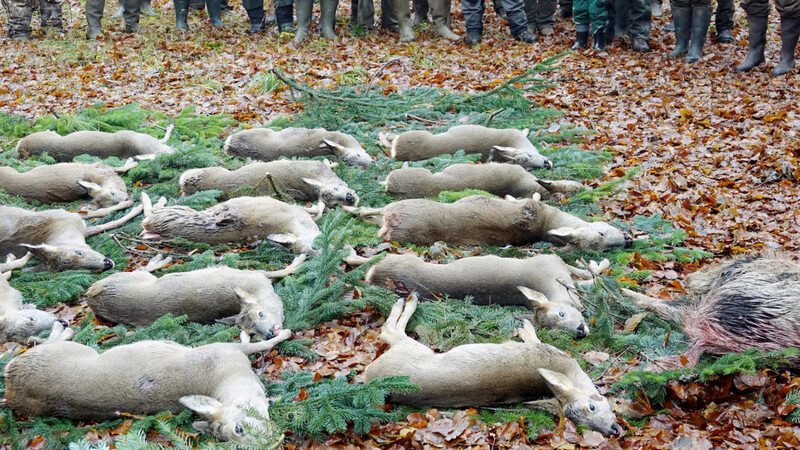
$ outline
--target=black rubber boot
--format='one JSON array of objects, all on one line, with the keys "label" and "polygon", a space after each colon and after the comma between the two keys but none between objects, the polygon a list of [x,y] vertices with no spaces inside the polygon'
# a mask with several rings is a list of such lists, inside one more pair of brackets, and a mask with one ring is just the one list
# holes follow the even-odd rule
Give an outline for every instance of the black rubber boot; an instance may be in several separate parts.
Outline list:
[{"label": "black rubber boot", "polygon": [[748,72],[757,66],[765,62],[765,50],[767,26],[768,22],[768,17],[764,16],[760,16],[756,17],[748,16],[749,50],[746,60],[734,69],[738,72]]},{"label": "black rubber boot", "polygon": [[606,38],[605,29],[607,27],[600,27],[594,32],[592,37],[593,41],[593,48],[598,51],[603,51],[605,48],[605,36]]},{"label": "black rubber boot", "polygon": [[279,6],[275,8],[275,16],[279,31],[280,32],[287,32],[292,31],[293,27],[293,4],[283,6]]},{"label": "black rubber boot", "polygon": [[212,28],[213,27],[223,27],[224,25],[221,18],[221,0],[206,0],[206,5]]},{"label": "black rubber boot", "polygon": [[480,43],[482,40],[482,30],[468,30],[465,39],[465,44],[469,46]]},{"label": "black rubber boot", "polygon": [[794,67],[794,55],[800,33],[800,18],[781,18],[781,59],[779,63],[771,73],[775,76],[783,75],[792,71]]},{"label": "black rubber boot", "polygon": [[100,35],[102,34],[101,21],[103,14],[105,4],[105,0],[86,0],[85,8],[85,12],[87,23],[87,39],[92,40],[96,39]]},{"label": "black rubber boot", "polygon": [[188,29],[187,20],[188,16],[189,4],[189,0],[173,0],[176,18],[176,27],[175,27],[177,31],[184,31]]},{"label": "black rubber boot", "polygon": [[[589,34],[588,25],[576,25],[576,41],[571,48],[572,50],[576,50],[580,48],[584,48],[588,46],[588,40]],[[579,26],[587,28],[586,30],[578,30],[577,28]]]},{"label": "black rubber boot", "polygon": [[264,32],[266,27],[264,10],[262,5],[262,7],[247,9],[246,10],[247,15],[250,21],[251,26],[249,30],[245,32],[250,35],[254,34]]},{"label": "black rubber boot", "polygon": [[703,49],[710,23],[713,11],[712,6],[696,6],[692,8],[692,22],[691,29],[690,48],[684,59],[687,63],[693,63],[697,61],[702,57]]},{"label": "black rubber boot", "polygon": [[692,30],[692,7],[684,7],[672,6],[672,16],[675,30],[676,46],[666,57],[670,58],[681,56],[687,53]]}]

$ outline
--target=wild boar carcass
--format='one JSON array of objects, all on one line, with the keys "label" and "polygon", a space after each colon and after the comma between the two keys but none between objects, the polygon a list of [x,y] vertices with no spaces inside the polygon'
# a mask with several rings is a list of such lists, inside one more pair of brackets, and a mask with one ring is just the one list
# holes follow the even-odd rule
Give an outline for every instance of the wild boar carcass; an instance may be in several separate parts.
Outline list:
[{"label": "wild boar carcass", "polygon": [[[420,407],[457,408],[501,405],[527,402],[528,406],[545,409],[555,414],[562,414],[578,424],[613,437],[622,433],[607,400],[599,392],[592,381],[581,369],[578,363],[565,353],[550,345],[540,342],[531,323],[527,321],[518,332],[523,342],[510,341],[500,344],[469,344],[456,347],[445,353],[436,353],[406,335],[405,328],[417,305],[416,299],[412,297],[411,301],[397,300],[381,330],[380,339],[391,347],[366,367],[365,380],[391,376],[410,376],[410,382],[420,386],[420,390],[392,395],[392,402]],[[539,400],[534,399],[551,396],[555,397]]]},{"label": "wild boar carcass", "polygon": [[[427,263],[412,254],[399,255],[388,255],[368,270],[365,279],[367,283],[388,287],[407,292],[414,291],[424,300],[433,300],[442,294],[458,300],[470,296],[476,304],[490,304],[526,306],[534,311],[534,323],[539,327],[551,329],[563,329],[573,333],[579,339],[589,335],[589,329],[581,313],[583,306],[577,295],[573,275],[592,283],[592,274],[589,270],[581,269],[567,265],[557,255],[540,255],[525,259],[505,258],[494,256],[482,256],[468,257],[446,264]],[[608,259],[594,266],[594,273],[608,268]]]},{"label": "wild boar carcass", "polygon": [[547,241],[562,245],[567,245],[583,250],[606,251],[616,247],[630,246],[632,242],[630,236],[604,222],[588,222],[540,202],[537,196],[520,200],[491,198],[486,196],[477,195],[463,198],[453,203],[443,203],[422,199],[401,200],[378,209],[359,209],[356,214],[366,220],[382,225],[378,235],[392,241],[422,245],[431,245],[438,241],[456,245],[522,245],[542,241]]},{"label": "wild boar carcass", "polygon": [[[668,370],[695,365],[703,353],[721,354],[744,351],[751,348],[757,348],[763,351],[777,351],[788,348],[800,348],[800,265],[787,254],[778,252],[768,252],[732,258],[690,274],[686,280],[687,291],[694,295],[694,302],[673,304],[625,289],[621,292],[641,308],[680,325],[691,342],[683,357],[660,357],[651,368],[657,370]],[[792,365],[799,367],[800,358],[793,358]]]},{"label": "wild boar carcass", "polygon": [[407,161],[423,160],[443,154],[452,154],[462,149],[468,154],[481,154],[484,162],[493,160],[508,161],[521,166],[527,170],[544,168],[548,169],[552,168],[552,162],[540,154],[536,148],[527,138],[528,130],[508,129],[496,129],[475,125],[461,125],[452,127],[443,133],[434,135],[427,131],[417,130],[407,131],[398,135],[380,136],[390,144],[390,156],[396,160]]},{"label": "wild boar carcass", "polygon": [[290,330],[283,330],[274,339],[253,343],[215,343],[192,348],[167,341],[145,341],[114,347],[100,354],[96,350],[85,345],[61,340],[59,332],[45,343],[15,357],[5,366],[5,394],[7,406],[19,415],[48,415],[75,419],[100,421],[118,418],[121,413],[146,415],[168,410],[176,414],[188,408],[207,419],[192,424],[199,431],[213,434],[218,440],[255,443],[257,435],[265,431],[262,420],[249,416],[247,410],[253,410],[265,419],[269,417],[269,403],[260,379],[252,370],[248,354],[268,351],[291,336]]},{"label": "wild boar carcass", "polygon": [[261,195],[272,195],[274,189],[288,194],[297,201],[323,201],[327,207],[334,207],[338,205],[357,206],[358,196],[351,188],[332,171],[328,161],[287,160],[279,160],[270,162],[253,162],[233,171],[220,167],[210,167],[198,169],[191,169],[183,173],[180,178],[181,189],[186,194],[192,194],[199,191],[212,189],[221,190],[226,197],[233,191],[249,187]]},{"label": "wild boar carcass", "polygon": [[373,161],[360,144],[352,136],[336,131],[330,131],[320,128],[297,128],[291,127],[276,131],[265,128],[256,128],[239,132],[228,137],[224,145],[225,153],[236,156],[264,161],[276,160],[283,156],[288,157],[309,157],[335,155],[346,164],[359,167],[368,167]]},{"label": "wild boar carcass", "polygon": [[133,157],[137,159],[151,159],[160,154],[171,154],[177,150],[166,144],[173,128],[171,124],[167,129],[165,136],[160,140],[149,135],[128,130],[122,130],[112,133],[85,130],[75,132],[62,136],[52,131],[46,131],[34,133],[20,140],[16,148],[20,156],[24,158],[39,155],[46,152],[58,162],[68,162],[83,154],[105,158],[113,156],[123,159]]},{"label": "wild boar carcass", "polygon": [[537,193],[544,199],[548,200],[556,197],[567,198],[578,193],[584,187],[580,183],[568,180],[540,180],[519,165],[496,163],[484,164],[454,164],[433,175],[428,169],[407,167],[391,171],[383,183],[389,195],[403,199],[437,197],[441,191],[460,191],[468,189],[479,189],[498,196],[529,197]]},{"label": "wild boar carcass", "polygon": [[316,253],[313,244],[315,238],[321,234],[311,215],[303,208],[285,203],[269,197],[237,197],[202,211],[197,211],[184,206],[155,207],[151,210],[145,209],[145,217],[142,222],[144,239],[169,238],[180,237],[191,241],[212,244],[250,243],[266,239],[288,247],[293,253]]}]

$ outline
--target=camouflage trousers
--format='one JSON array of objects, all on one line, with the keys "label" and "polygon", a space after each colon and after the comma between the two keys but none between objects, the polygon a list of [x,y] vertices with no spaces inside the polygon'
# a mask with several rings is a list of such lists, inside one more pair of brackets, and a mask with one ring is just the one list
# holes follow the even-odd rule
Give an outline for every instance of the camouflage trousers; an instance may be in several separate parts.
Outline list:
[{"label": "camouflage trousers", "polygon": [[[33,0],[2,0],[3,5],[8,14],[8,37],[12,39],[23,39],[29,37],[31,33],[31,28],[32,8]],[[39,7],[41,18],[42,28],[51,27],[55,28],[59,32],[63,31],[62,24],[62,7],[61,0],[40,0]]]}]

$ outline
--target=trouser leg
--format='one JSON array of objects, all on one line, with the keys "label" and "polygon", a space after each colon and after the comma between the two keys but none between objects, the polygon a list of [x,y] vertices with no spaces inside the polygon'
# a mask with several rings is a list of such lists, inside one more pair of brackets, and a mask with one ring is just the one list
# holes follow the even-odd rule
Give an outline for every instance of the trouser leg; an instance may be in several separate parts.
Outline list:
[{"label": "trouser leg", "polygon": [[292,29],[294,21],[294,0],[278,0],[275,7],[275,18],[280,32],[288,31]]},{"label": "trouser leg", "polygon": [[41,0],[39,5],[42,27],[45,28],[52,27],[59,33],[63,33],[62,10],[62,0]]},{"label": "trouser leg", "polygon": [[645,40],[649,40],[651,32],[652,12],[652,8],[649,0],[631,0],[629,9],[630,13],[630,24],[628,28],[628,33],[631,39],[640,38]]},{"label": "trouser leg", "polygon": [[484,12],[484,0],[462,0],[462,11],[464,18],[465,27],[467,32],[482,33],[483,28],[482,23],[482,19]]},{"label": "trouser leg", "polygon": [[502,4],[507,16],[507,18],[511,35],[515,37],[519,36],[523,31],[527,31],[527,20],[524,8],[524,0],[502,0]]},{"label": "trouser leg", "polygon": [[375,17],[374,6],[372,0],[352,0],[351,5],[351,24],[354,24],[358,27],[366,29],[373,29]]},{"label": "trouser leg", "polygon": [[87,23],[87,39],[94,39],[102,33],[101,22],[105,4],[105,0],[86,0],[85,7],[85,12]]},{"label": "trouser leg", "polygon": [[139,23],[141,4],[141,0],[122,0],[124,10],[123,14],[124,24],[124,33],[134,33],[139,31]]},{"label": "trouser leg", "polygon": [[394,15],[397,21],[399,32],[399,38],[400,42],[412,42],[414,38],[410,13],[409,0],[388,0],[391,4]]},{"label": "trouser leg", "polygon": [[717,0],[717,7],[714,21],[717,35],[719,36],[723,30],[732,31],[734,24],[735,0]]},{"label": "trouser leg", "polygon": [[441,37],[451,40],[460,40],[460,36],[452,32],[448,26],[450,11],[450,0],[430,0],[430,8],[435,32]]},{"label": "trouser leg", "polygon": [[391,0],[381,0],[381,28],[396,32],[400,30],[398,30],[398,26],[393,4]]},{"label": "trouser leg", "polygon": [[428,0],[412,0],[412,4],[414,13],[413,24],[419,24],[424,23],[427,19],[430,8]]},{"label": "trouser leg", "polygon": [[26,39],[31,36],[31,31],[32,6],[30,0],[2,0],[3,4],[8,14],[8,37],[16,40]]}]

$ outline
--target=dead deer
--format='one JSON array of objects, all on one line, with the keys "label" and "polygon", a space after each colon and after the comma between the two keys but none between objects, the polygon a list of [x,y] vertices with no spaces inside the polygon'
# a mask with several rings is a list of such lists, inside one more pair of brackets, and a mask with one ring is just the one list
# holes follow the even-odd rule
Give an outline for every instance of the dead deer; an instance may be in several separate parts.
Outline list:
[{"label": "dead deer", "polygon": [[25,308],[22,295],[19,291],[11,287],[7,280],[11,278],[12,270],[22,268],[33,255],[29,253],[24,257],[18,259],[9,254],[5,264],[0,264],[0,344],[10,341],[24,343],[30,338],[34,338],[44,331],[51,329],[54,322],[60,320],[51,313],[32,308]]},{"label": "dead deer", "polygon": [[[166,410],[176,414],[188,408],[207,419],[192,424],[197,430],[214,435],[218,440],[255,443],[258,433],[264,430],[262,420],[249,416],[247,410],[252,410],[265,419],[269,418],[269,403],[260,379],[253,371],[247,355],[271,350],[274,346],[290,337],[291,330],[282,330],[274,339],[252,343],[215,343],[192,348],[167,341],[145,341],[114,347],[100,354],[92,347],[64,340],[72,336],[71,329],[63,330],[57,322],[48,341],[15,357],[5,366],[5,395],[7,404],[17,415],[49,415],[75,419],[100,421],[118,418],[122,414],[153,414]],[[247,434],[251,429],[257,434]]]},{"label": "dead deer", "polygon": [[169,274],[158,278],[150,273],[166,266],[171,262],[171,258],[155,257],[144,267],[131,272],[120,272],[94,283],[86,293],[88,304],[99,318],[116,323],[123,323],[135,326],[149,326],[164,314],[170,313],[174,316],[187,315],[190,322],[212,323],[216,321],[239,326],[246,335],[259,340],[270,339],[281,330],[284,317],[283,303],[273,289],[271,280],[288,276],[307,258],[300,254],[288,268],[276,271],[239,270],[222,266]]},{"label": "dead deer", "polygon": [[[417,305],[417,299],[413,296],[408,302],[401,298],[394,305],[381,330],[380,339],[391,347],[366,367],[365,376],[366,381],[389,376],[410,376],[410,382],[420,386],[420,390],[392,395],[392,402],[420,407],[459,408],[511,404],[526,402],[526,406],[543,409],[558,415],[562,414],[580,426],[584,426],[610,436],[622,434],[607,400],[599,392],[590,378],[585,374],[576,361],[560,350],[539,340],[531,323],[525,320],[523,328],[517,330],[523,342],[510,341],[500,344],[469,344],[456,347],[445,353],[437,353],[406,335],[405,328]],[[532,400],[551,396],[555,398]]]},{"label": "dead deer", "polygon": [[17,152],[21,157],[26,158],[47,152],[51,157],[60,162],[69,162],[79,155],[86,154],[103,158],[114,156],[120,158],[152,159],[161,154],[173,154],[177,149],[166,145],[174,125],[170,125],[167,129],[164,138],[159,140],[149,135],[128,130],[122,130],[112,133],[85,130],[72,133],[62,136],[52,131],[46,131],[34,133],[20,140],[16,148]]}]

